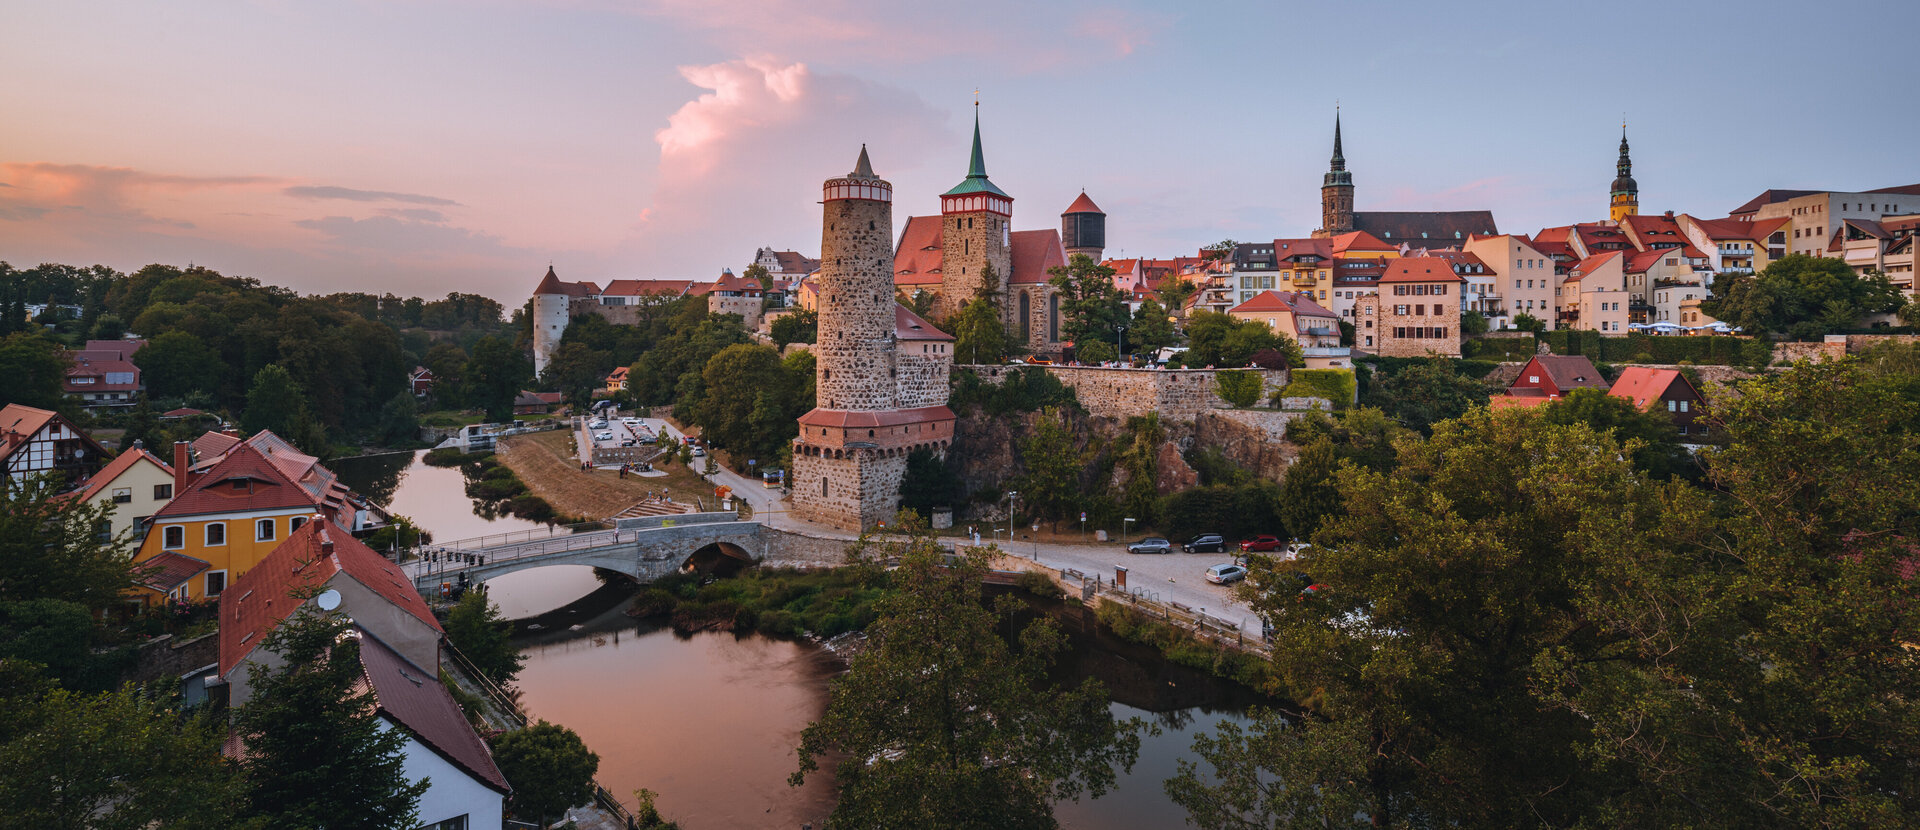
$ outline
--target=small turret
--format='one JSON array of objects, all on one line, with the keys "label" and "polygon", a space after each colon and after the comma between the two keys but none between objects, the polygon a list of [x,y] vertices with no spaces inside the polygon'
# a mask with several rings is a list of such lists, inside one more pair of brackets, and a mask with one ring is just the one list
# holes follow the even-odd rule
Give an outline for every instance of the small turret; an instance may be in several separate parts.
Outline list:
[{"label": "small turret", "polygon": [[1076,254],[1085,254],[1097,262],[1102,259],[1105,241],[1105,214],[1083,191],[1062,215],[1062,237],[1065,253],[1070,257]]}]

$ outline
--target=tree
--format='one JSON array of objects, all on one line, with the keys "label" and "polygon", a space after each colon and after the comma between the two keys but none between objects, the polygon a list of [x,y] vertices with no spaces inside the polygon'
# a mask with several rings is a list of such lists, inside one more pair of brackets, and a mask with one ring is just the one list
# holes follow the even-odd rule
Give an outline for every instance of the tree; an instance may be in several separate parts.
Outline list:
[{"label": "tree", "polygon": [[923,517],[931,517],[933,509],[937,507],[958,508],[965,497],[964,484],[933,451],[923,448],[914,450],[908,455],[906,470],[901,481],[901,505],[903,509],[911,509]]},{"label": "tree", "polygon": [[1143,301],[1133,314],[1127,333],[1127,342],[1131,344],[1134,352],[1150,355],[1165,347],[1178,343],[1178,334],[1175,330],[1167,308],[1152,298]]},{"label": "tree", "polygon": [[1073,446],[1073,437],[1063,425],[1061,411],[1049,407],[1034,419],[1032,432],[1020,446],[1021,456],[1026,472],[1018,481],[1018,491],[1031,516],[1048,520],[1054,524],[1074,506],[1080,493],[1079,476],[1083,466],[1079,454]]},{"label": "tree", "polygon": [[769,326],[769,334],[777,349],[784,350],[787,345],[793,343],[801,343],[812,344],[816,342],[818,317],[816,311],[805,309],[796,309],[775,319]]},{"label": "tree", "polygon": [[1710,297],[1700,303],[1702,312],[1751,333],[1782,332],[1799,339],[1813,339],[1835,330],[1855,327],[1864,315],[1897,311],[1906,297],[1881,274],[1858,275],[1841,259],[1792,254],[1773,261],[1759,273],[1735,272],[1714,281]]},{"label": "tree", "polygon": [[1482,382],[1456,373],[1452,363],[1444,358],[1434,357],[1414,363],[1390,374],[1382,372],[1368,388],[1364,400],[1371,406],[1377,407],[1407,427],[1424,432],[1431,431],[1435,423],[1458,417],[1474,407],[1487,405],[1488,395]]},{"label": "tree", "polygon": [[1461,313],[1460,334],[1470,337],[1485,334],[1489,328],[1489,323],[1487,317],[1478,311],[1466,310]]},{"label": "tree", "polygon": [[742,278],[753,281],[759,285],[763,296],[771,294],[773,289],[773,279],[771,273],[763,266],[756,262],[745,267],[742,272]]},{"label": "tree", "polygon": [[511,421],[513,401],[531,378],[531,363],[504,337],[486,336],[475,343],[461,375],[465,385],[464,392],[468,402],[485,410],[490,421]]},{"label": "tree", "polygon": [[247,394],[247,406],[241,418],[242,428],[250,434],[266,429],[283,436],[290,436],[297,421],[307,416],[306,400],[288,371],[282,366],[273,363],[263,368],[255,375]]},{"label": "tree", "polygon": [[119,606],[132,579],[132,556],[138,540],[129,533],[103,538],[101,528],[108,525],[114,506],[106,502],[88,503],[60,497],[50,479],[42,477],[20,482],[0,482],[0,601],[53,600],[74,603],[96,612]]},{"label": "tree", "polygon": [[1183,759],[1178,762],[1179,773],[1164,785],[1170,798],[1187,811],[1189,821],[1202,830],[1247,830],[1254,828],[1317,830],[1366,827],[1373,824],[1365,814],[1369,801],[1361,786],[1366,774],[1367,735],[1356,722],[1326,722],[1304,713],[1254,708],[1248,730],[1224,720],[1217,736],[1195,735],[1193,752],[1212,769],[1203,777],[1197,764]]},{"label": "tree", "polygon": [[388,446],[402,446],[415,445],[420,439],[418,404],[411,390],[404,389],[393,396],[382,408],[377,432],[380,442]]},{"label": "tree", "polygon": [[1232,406],[1243,408],[1252,406],[1260,400],[1262,388],[1262,379],[1259,373],[1247,370],[1224,370],[1216,373],[1216,392]]},{"label": "tree", "polygon": [[126,333],[127,329],[125,321],[116,315],[104,314],[94,320],[91,332],[92,339],[105,340],[120,340]]},{"label": "tree", "polygon": [[0,407],[15,403],[47,410],[58,410],[63,402],[63,385],[70,362],[58,343],[36,332],[17,332],[0,339],[0,377],[6,378],[6,383],[0,383]]},{"label": "tree", "polygon": [[1200,249],[1201,258],[1208,260],[1218,260],[1227,257],[1240,243],[1230,238],[1227,238],[1215,243],[1204,246]]},{"label": "tree", "polygon": [[1636,408],[1630,400],[1609,394],[1605,389],[1579,388],[1544,407],[1543,416],[1552,423],[1582,422],[1598,431],[1608,432],[1624,446],[1630,448],[1634,467],[1656,478],[1665,479],[1699,472],[1687,450],[1679,444],[1672,422],[1664,413]]},{"label": "tree", "polygon": [[0,790],[0,828],[85,827],[103,830],[133,830],[155,826],[191,830],[260,826],[239,818],[245,799],[244,780],[233,763],[220,754],[225,732],[218,719],[205,712],[181,715],[172,701],[129,685],[108,693],[88,694],[57,688],[21,662],[0,660]]},{"label": "tree", "polygon": [[565,813],[569,808],[591,802],[594,795],[594,777],[598,770],[599,757],[587,748],[576,732],[562,726],[541,720],[527,728],[500,734],[492,743],[495,760],[513,790],[512,801],[514,814],[531,817],[544,826]]},{"label": "tree", "polygon": [[494,684],[503,687],[511,684],[524,664],[524,658],[510,642],[511,623],[501,618],[497,607],[484,591],[468,590],[447,614],[445,629],[449,642],[476,667],[481,675]]},{"label": "tree", "polygon": [[1289,355],[1289,363],[1304,365],[1304,360],[1293,363],[1300,350],[1290,339],[1276,333],[1267,324],[1253,320],[1243,320],[1217,312],[1197,310],[1188,317],[1187,328],[1189,350],[1186,356],[1186,365],[1237,368],[1247,366],[1252,355],[1264,349],[1273,349]]},{"label": "tree", "polygon": [[717,446],[754,458],[770,458],[778,455],[782,445],[790,442],[797,433],[796,419],[814,406],[811,397],[802,397],[803,384],[812,378],[810,363],[804,379],[798,371],[789,371],[774,347],[758,344],[729,345],[710,359],[701,373],[705,393],[696,406],[687,411],[692,420],[703,428],[702,436]]},{"label": "tree", "polygon": [[541,383],[552,391],[563,392],[576,407],[585,407],[595,391],[604,388],[606,375],[614,369],[615,363],[610,352],[594,349],[581,342],[563,342],[555,351],[541,377]]},{"label": "tree", "polygon": [[949,556],[923,528],[909,526],[910,537],[901,543],[857,543],[848,556],[874,569],[883,558],[899,557],[890,578],[896,590],[877,603],[878,619],[867,629],[868,646],[854,657],[846,673],[832,682],[826,711],[802,732],[799,767],[789,780],[796,787],[827,757],[840,758],[834,770],[840,795],[828,826],[874,828],[1054,828],[1051,802],[1088,793],[1097,798],[1113,786],[1115,764],[1130,769],[1138,751],[1137,723],[1115,722],[1103,688],[1091,678],[1072,691],[1054,688],[1047,671],[1063,642],[1058,628],[1044,616],[1004,639],[1002,617],[982,604],[981,585],[991,555],[978,549]]},{"label": "tree", "polygon": [[1077,362],[1092,365],[1099,365],[1117,360],[1119,356],[1115,344],[1104,340],[1091,340],[1075,344],[1074,357]]},{"label": "tree", "polygon": [[1161,285],[1155,289],[1155,296],[1163,308],[1170,314],[1177,315],[1181,314],[1188,299],[1199,290],[1199,285],[1177,274],[1162,280]]},{"label": "tree", "polygon": [[956,339],[953,348],[956,361],[979,365],[1000,364],[1023,350],[1008,331],[996,302],[989,296],[977,296],[966,303],[946,324]]},{"label": "tree", "polygon": [[1539,334],[1546,330],[1546,323],[1525,311],[1512,318],[1512,327],[1517,330]]},{"label": "tree", "polygon": [[428,782],[409,783],[403,768],[406,733],[383,727],[376,711],[377,701],[365,685],[358,632],[346,617],[304,606],[268,634],[261,645],[281,659],[279,668],[256,667],[253,671],[253,697],[235,713],[234,728],[248,750],[242,763],[249,783],[251,812],[273,826],[327,828],[409,828],[415,825],[415,807]]},{"label": "tree", "polygon": [[1062,338],[1082,347],[1087,341],[1117,339],[1119,327],[1130,323],[1124,295],[1113,284],[1114,269],[1100,264],[1084,254],[1074,254],[1066,265],[1049,269],[1050,282],[1058,291]]},{"label": "tree", "polygon": [[1323,521],[1339,513],[1341,505],[1335,478],[1339,462],[1331,440],[1322,438],[1308,445],[1297,460],[1288,468],[1282,483],[1278,511],[1289,534],[1298,539],[1309,541]]}]

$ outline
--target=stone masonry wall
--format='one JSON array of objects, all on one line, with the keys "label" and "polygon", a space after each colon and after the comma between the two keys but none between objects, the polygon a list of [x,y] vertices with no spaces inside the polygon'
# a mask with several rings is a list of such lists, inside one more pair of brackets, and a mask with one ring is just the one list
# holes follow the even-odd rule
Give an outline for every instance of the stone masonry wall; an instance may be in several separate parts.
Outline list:
[{"label": "stone masonry wall", "polygon": [[815,353],[817,358],[817,402],[824,409],[865,411],[894,409],[895,370],[893,340],[894,326],[890,202],[861,199],[837,199],[825,201],[818,331]]},{"label": "stone masonry wall", "polygon": [[946,215],[942,216],[942,290],[935,309],[936,316],[947,317],[975,296],[982,285],[983,266],[990,263],[999,283],[994,288],[1003,294],[1011,275],[1011,251],[1007,243],[1010,220],[983,211]]},{"label": "stone masonry wall", "polygon": [[793,458],[793,514],[804,520],[826,524],[846,530],[859,531],[879,521],[890,521],[898,507],[900,485],[906,469],[905,452],[889,453],[855,449],[842,458],[796,453]]},{"label": "stone masonry wall", "polygon": [[[1162,419],[1191,422],[1202,412],[1232,408],[1217,394],[1216,369],[1186,369],[1170,370],[1066,366],[1045,366],[1046,370],[1075,392],[1080,403],[1090,414],[1117,419],[1157,412]],[[1287,370],[1256,370],[1262,377],[1261,399],[1265,400],[1289,382],[1290,374]],[[1015,366],[958,366],[960,370],[973,372],[987,382],[998,384]]]},{"label": "stone masonry wall", "polygon": [[896,406],[902,409],[909,409],[945,405],[950,395],[950,377],[953,357],[951,353],[952,343],[947,341],[901,341],[896,358],[897,371]]}]

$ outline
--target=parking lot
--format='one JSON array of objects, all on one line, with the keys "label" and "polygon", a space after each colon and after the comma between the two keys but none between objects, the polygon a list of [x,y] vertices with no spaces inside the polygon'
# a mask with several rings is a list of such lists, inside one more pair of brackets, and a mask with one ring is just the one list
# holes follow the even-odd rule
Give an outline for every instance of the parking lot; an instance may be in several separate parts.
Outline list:
[{"label": "parking lot", "polygon": [[[615,466],[625,463],[637,463],[654,456],[662,442],[685,441],[685,437],[662,420],[619,415],[616,409],[577,420],[576,432],[582,461],[598,467]],[[694,452],[696,457],[704,456],[705,451],[696,445]]]}]

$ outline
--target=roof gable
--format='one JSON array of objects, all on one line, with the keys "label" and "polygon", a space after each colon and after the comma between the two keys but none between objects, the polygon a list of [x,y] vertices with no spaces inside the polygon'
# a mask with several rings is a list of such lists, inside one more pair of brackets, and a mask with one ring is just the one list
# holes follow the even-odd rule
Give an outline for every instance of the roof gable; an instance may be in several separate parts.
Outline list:
[{"label": "roof gable", "polygon": [[896,303],[895,308],[896,339],[903,341],[954,341],[954,337],[943,332],[932,324],[905,307]]},{"label": "roof gable", "polygon": [[1423,257],[1405,257],[1389,261],[1379,283],[1422,283],[1445,282],[1458,283],[1466,281],[1455,272],[1450,261],[1446,258],[1427,256]]},{"label": "roof gable", "polygon": [[123,474],[138,464],[147,463],[151,464],[170,478],[173,474],[172,467],[142,448],[131,448],[123,452],[93,476],[87,480],[78,498],[83,501],[93,500]]},{"label": "roof gable", "polygon": [[896,284],[911,285],[921,284],[936,285],[941,282],[942,251],[941,216],[936,216],[908,217],[895,251],[894,266]]},{"label": "roof gable", "polygon": [[437,754],[484,785],[498,792],[507,793],[510,789],[485,743],[481,741],[448,690],[437,678],[413,666],[377,638],[356,627],[361,632],[359,650],[365,681],[372,691],[380,711]]},{"label": "roof gable", "polygon": [[1546,377],[1559,391],[1566,392],[1576,388],[1589,388],[1604,389],[1609,388],[1601,374],[1586,356],[1578,355],[1562,356],[1558,355],[1536,355],[1522,369],[1520,376],[1528,376],[1535,372]]},{"label": "roof gable", "polygon": [[1654,401],[1660,400],[1676,381],[1686,385],[1691,392],[1691,384],[1677,370],[1642,367],[1627,367],[1609,390],[1609,394],[1629,400],[1636,408],[1645,409]]},{"label": "roof gable", "polygon": [[1011,232],[1011,284],[1037,284],[1047,282],[1050,278],[1049,269],[1065,266],[1067,262],[1058,229],[1018,231]]},{"label": "roof gable", "polygon": [[155,514],[155,519],[180,517],[211,513],[247,512],[301,507],[319,509],[325,505],[324,495],[317,495],[293,480],[263,452],[251,444],[241,443],[235,447]]}]

